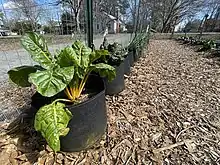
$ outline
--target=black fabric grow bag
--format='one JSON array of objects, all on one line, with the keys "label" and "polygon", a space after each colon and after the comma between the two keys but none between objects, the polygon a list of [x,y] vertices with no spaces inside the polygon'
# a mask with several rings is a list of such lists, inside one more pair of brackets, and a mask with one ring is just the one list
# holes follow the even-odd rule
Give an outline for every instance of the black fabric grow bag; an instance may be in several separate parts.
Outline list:
[{"label": "black fabric grow bag", "polygon": [[134,55],[133,51],[129,51],[128,54],[129,61],[130,65],[131,66],[129,67],[134,66]]},{"label": "black fabric grow bag", "polygon": [[[61,143],[61,151],[73,152],[74,151],[80,151],[88,148],[92,146],[95,142],[99,140],[104,133],[106,128],[107,122],[106,106],[105,97],[105,86],[103,80],[103,79],[98,76],[93,75],[91,76],[90,76],[87,82],[86,88],[95,90],[97,94],[96,94],[87,100],[78,104],[74,105],[68,105],[66,106],[71,112],[73,116],[68,125],[70,129],[69,133],[64,137],[60,137]],[[42,98],[40,99],[44,98],[46,97],[40,97]]]},{"label": "black fabric grow bag", "polygon": [[137,50],[138,49],[135,49],[133,50],[134,62],[137,62],[139,58],[139,54]]},{"label": "black fabric grow bag", "polygon": [[137,52],[139,53],[139,57],[142,57],[143,56],[143,52],[144,51],[140,50]]},{"label": "black fabric grow bag", "polygon": [[130,67],[129,56],[127,56],[124,60],[124,74],[129,75],[131,70],[130,71]]},{"label": "black fabric grow bag", "polygon": [[114,80],[110,82],[105,78],[106,94],[108,95],[112,95],[117,94],[124,90],[125,86],[124,77],[124,62],[122,62],[119,66],[115,67],[116,71],[116,76]]}]

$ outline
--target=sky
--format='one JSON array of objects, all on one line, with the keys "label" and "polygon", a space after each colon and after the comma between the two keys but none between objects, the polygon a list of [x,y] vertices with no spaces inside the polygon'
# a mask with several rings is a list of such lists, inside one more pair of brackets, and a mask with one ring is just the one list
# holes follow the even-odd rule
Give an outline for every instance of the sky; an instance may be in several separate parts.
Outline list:
[{"label": "sky", "polygon": [[[51,6],[50,4],[52,4],[56,1],[54,0],[34,0],[44,9],[39,9],[41,10],[45,10],[42,12],[43,14],[40,20],[42,20],[38,23],[45,24],[48,19],[52,19],[56,21],[59,19],[62,11],[62,8],[58,7]],[[6,0],[0,0],[0,9],[3,9],[4,7],[4,14],[6,15],[6,19],[10,19],[15,18],[15,14],[16,15],[14,11],[16,7],[16,6],[13,2]],[[205,13],[201,11],[202,12],[198,13],[194,19],[202,19],[204,17]],[[176,30],[185,25],[188,21],[189,20],[185,20],[180,23],[180,24],[176,26]],[[20,18],[22,18],[21,16]]]},{"label": "sky", "polygon": [[[48,22],[48,19],[54,19],[52,20],[57,21],[59,17],[60,19],[60,14],[62,10],[59,6],[56,7],[50,4],[54,4],[55,0],[35,0],[40,7],[41,8],[34,8],[33,6],[33,11],[37,10],[40,11],[41,11],[41,15],[40,22],[38,23],[45,24],[47,20]],[[20,12],[16,12],[17,7],[18,8],[13,2],[6,0],[0,0],[0,8],[4,13],[6,20],[6,21],[14,18],[15,19],[21,18],[22,20],[22,16],[20,16]]]},{"label": "sky", "polygon": [[[184,20],[178,24],[175,28],[175,31],[177,31],[182,28],[187,24],[189,20]],[[195,17],[193,17],[193,19],[197,19],[202,20],[204,16],[206,13],[203,11],[199,11],[201,12],[197,13]]]}]

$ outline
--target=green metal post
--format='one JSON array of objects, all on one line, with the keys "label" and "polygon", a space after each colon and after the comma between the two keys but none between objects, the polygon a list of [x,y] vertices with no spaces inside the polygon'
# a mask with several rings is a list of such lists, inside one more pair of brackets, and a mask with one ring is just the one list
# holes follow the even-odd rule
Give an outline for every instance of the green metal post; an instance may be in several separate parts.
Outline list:
[{"label": "green metal post", "polygon": [[87,37],[88,45],[91,49],[93,46],[93,9],[92,0],[86,0],[87,16],[87,22],[86,20],[87,24],[87,29],[86,33],[87,31]]}]

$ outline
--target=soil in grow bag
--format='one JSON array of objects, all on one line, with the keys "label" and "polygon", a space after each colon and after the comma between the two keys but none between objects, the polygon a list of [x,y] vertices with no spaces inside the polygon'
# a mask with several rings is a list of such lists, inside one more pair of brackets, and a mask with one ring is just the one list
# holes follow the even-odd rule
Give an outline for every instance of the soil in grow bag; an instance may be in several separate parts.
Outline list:
[{"label": "soil in grow bag", "polygon": [[[91,76],[90,76],[87,82],[85,87],[87,92],[90,91],[89,96],[86,101],[81,101],[83,102],[73,105],[68,105],[66,106],[71,112],[73,116],[68,125],[70,129],[69,133],[64,137],[60,137],[61,143],[61,151],[73,152],[74,151],[80,151],[86,149],[90,147],[101,138],[104,133],[106,129],[107,123],[106,105],[105,98],[105,88],[104,84],[103,79],[98,76],[93,75]],[[45,97],[41,97],[41,99],[43,98]]]},{"label": "soil in grow bag", "polygon": [[116,71],[116,76],[114,80],[110,82],[105,78],[106,94],[108,95],[112,95],[117,94],[124,90],[125,86],[124,77],[124,63],[123,61],[120,65],[115,67]]}]

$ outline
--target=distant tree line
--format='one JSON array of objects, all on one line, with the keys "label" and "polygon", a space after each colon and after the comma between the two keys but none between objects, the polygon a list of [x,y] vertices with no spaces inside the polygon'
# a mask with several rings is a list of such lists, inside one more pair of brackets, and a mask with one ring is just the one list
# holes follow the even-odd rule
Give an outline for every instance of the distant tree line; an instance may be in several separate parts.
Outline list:
[{"label": "distant tree line", "polygon": [[[146,0],[93,0],[93,6],[94,16],[98,17],[98,13],[104,12],[117,18],[119,18],[119,13],[123,21],[127,26],[129,32],[141,31],[146,29],[147,25],[151,24],[152,29],[156,30],[156,31],[165,33],[169,32],[173,32],[176,26],[177,25],[184,20],[192,20],[198,13],[202,11],[208,14],[209,16],[206,23],[208,25],[204,30],[213,31],[218,24],[220,9],[220,0]],[[11,30],[20,34],[30,30],[36,31],[40,29],[47,33],[69,34],[74,33],[80,33],[85,31],[86,23],[86,0],[57,0],[52,3],[41,4],[36,0],[7,0],[15,4],[16,8],[11,9],[13,12],[13,19],[8,19],[4,25],[6,27],[10,27]],[[190,29],[194,31],[198,25],[198,19],[193,21],[189,21],[184,30],[188,30]],[[57,7],[62,5],[62,10],[58,11],[52,9]]]}]

